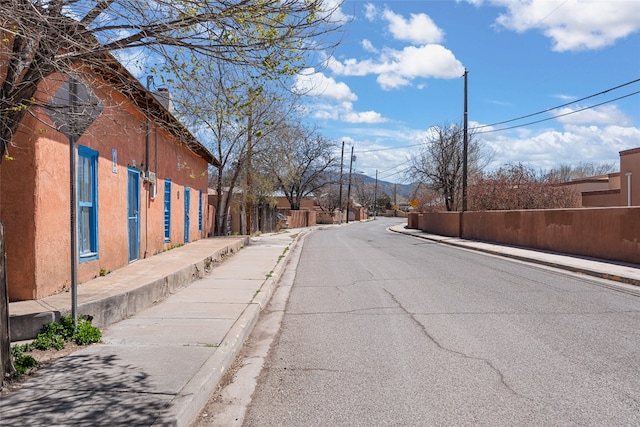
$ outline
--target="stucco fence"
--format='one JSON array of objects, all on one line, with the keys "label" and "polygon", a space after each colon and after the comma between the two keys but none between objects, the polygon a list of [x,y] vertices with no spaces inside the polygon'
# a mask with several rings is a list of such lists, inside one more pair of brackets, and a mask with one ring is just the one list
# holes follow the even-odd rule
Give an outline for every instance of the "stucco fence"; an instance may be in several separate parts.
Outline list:
[{"label": "stucco fence", "polygon": [[287,210],[285,214],[288,218],[289,228],[301,228],[316,225],[316,212],[308,210]]},{"label": "stucco fence", "polygon": [[492,242],[589,257],[640,264],[640,207],[609,207],[607,208],[592,208],[570,209],[466,212],[409,213],[408,227],[439,235]]}]

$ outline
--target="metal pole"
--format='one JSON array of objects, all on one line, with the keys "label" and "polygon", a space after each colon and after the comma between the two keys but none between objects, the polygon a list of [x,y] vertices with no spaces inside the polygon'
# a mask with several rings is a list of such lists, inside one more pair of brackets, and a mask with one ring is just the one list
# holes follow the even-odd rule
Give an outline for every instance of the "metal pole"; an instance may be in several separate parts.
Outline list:
[{"label": "metal pole", "polygon": [[632,190],[631,186],[632,182],[631,180],[632,176],[632,172],[628,172],[626,173],[627,181],[627,200],[627,206],[632,206]]},{"label": "metal pole", "polygon": [[71,311],[74,325],[77,325],[78,314],[77,283],[77,220],[76,155],[76,151],[77,133],[75,124],[76,120],[77,100],[77,81],[73,78],[69,78],[69,107],[70,113],[68,117],[70,152],[70,233],[71,267],[71,276],[70,280],[72,303]]},{"label": "metal pole", "polygon": [[374,204],[373,208],[374,212],[374,219],[376,219],[377,211],[377,197],[378,177],[378,171],[376,168],[376,174],[374,192]]},{"label": "metal pole", "polygon": [[468,72],[465,68],[464,77],[464,118],[463,141],[463,171],[462,194],[462,212],[465,212],[467,209],[467,187],[468,165],[468,114],[467,91],[467,82]]},{"label": "metal pole", "polygon": [[347,212],[346,220],[347,225],[349,222],[349,213],[350,197],[351,187],[352,167],[354,155],[353,154],[354,147],[352,145],[351,151],[351,155],[349,173],[348,192],[346,214]]},{"label": "metal pole", "polygon": [[344,141],[342,141],[342,151],[341,155],[340,174],[340,178],[339,199],[339,224],[343,223],[342,222],[342,205],[343,175],[343,168],[344,146]]}]

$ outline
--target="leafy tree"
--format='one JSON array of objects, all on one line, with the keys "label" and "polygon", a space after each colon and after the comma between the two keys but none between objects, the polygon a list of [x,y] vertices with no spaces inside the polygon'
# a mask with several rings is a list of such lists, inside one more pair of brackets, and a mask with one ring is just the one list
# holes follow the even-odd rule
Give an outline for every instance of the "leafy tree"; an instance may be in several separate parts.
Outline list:
[{"label": "leafy tree", "polygon": [[[57,73],[72,75],[88,69],[95,73],[107,68],[113,74],[113,61],[109,60],[111,54],[122,56],[138,56],[144,69],[148,62],[157,64],[153,71],[165,77],[177,73],[184,77],[201,67],[202,62],[220,61],[251,68],[257,75],[267,78],[294,74],[304,66],[304,51],[328,47],[321,37],[336,29],[338,23],[330,18],[337,7],[323,0],[256,0],[252,1],[210,0],[11,0],[0,2],[0,128],[0,153],[4,156],[25,115],[42,105],[36,97],[37,88],[44,80]],[[139,84],[124,77],[113,82],[120,91]]]},{"label": "leafy tree", "polygon": [[[423,182],[443,197],[447,212],[457,210],[461,203],[459,196],[462,192],[463,154],[463,131],[459,125],[444,124],[440,126],[434,126],[429,129],[429,136],[420,149],[418,155],[411,160],[411,164],[406,172],[407,176],[415,181]],[[468,175],[471,177],[481,170],[481,156],[479,144],[474,140],[473,135],[468,135]]]},{"label": "leafy tree", "polygon": [[475,179],[474,183],[468,190],[471,210],[499,210],[567,208],[580,207],[581,203],[580,195],[575,189],[564,186],[556,186],[545,177],[537,177],[532,168],[519,163],[514,165],[508,165],[496,171]]}]

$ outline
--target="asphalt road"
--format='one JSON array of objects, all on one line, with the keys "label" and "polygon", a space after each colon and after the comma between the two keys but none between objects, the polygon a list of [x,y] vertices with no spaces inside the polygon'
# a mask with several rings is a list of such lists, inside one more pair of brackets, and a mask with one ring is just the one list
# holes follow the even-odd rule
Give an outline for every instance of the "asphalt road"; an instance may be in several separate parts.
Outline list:
[{"label": "asphalt road", "polygon": [[640,292],[623,292],[615,284],[390,233],[385,228],[398,220],[382,219],[314,232],[306,236],[280,328],[275,336],[244,419],[244,426],[614,426],[640,425]]}]

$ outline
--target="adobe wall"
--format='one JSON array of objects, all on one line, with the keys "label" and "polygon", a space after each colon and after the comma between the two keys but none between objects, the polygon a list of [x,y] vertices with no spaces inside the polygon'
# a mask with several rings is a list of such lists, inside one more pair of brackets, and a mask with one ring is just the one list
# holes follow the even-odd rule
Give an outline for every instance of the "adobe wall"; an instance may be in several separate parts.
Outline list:
[{"label": "adobe wall", "polygon": [[640,208],[609,207],[607,208],[504,211],[468,212],[464,213],[464,238],[482,240],[571,254],[640,264]]},{"label": "adobe wall", "polygon": [[[36,268],[35,263],[35,217],[31,214],[35,211],[36,201],[36,184],[34,172],[36,168],[35,147],[35,137],[29,132],[27,127],[23,126],[18,131],[20,136],[25,142],[19,145],[12,145],[8,147],[9,158],[4,159],[0,168],[0,219],[4,224],[5,228],[6,258],[8,290],[9,300],[23,300],[34,299],[36,295],[35,289],[32,285],[35,281]],[[35,127],[37,121],[32,117],[28,115],[24,122]],[[51,238],[57,237],[52,233]],[[60,168],[66,167],[62,163]]]},{"label": "adobe wall", "polygon": [[600,207],[619,206],[620,197],[621,192],[619,188],[614,190],[596,191],[582,193],[582,207]]},{"label": "adobe wall", "polygon": [[287,215],[288,216],[289,228],[299,228],[316,225],[316,212],[308,210],[290,210]]},{"label": "adobe wall", "polygon": [[[26,116],[9,152],[14,160],[4,161],[0,173],[0,219],[5,222],[7,238],[7,275],[10,301],[39,299],[70,287],[70,178],[68,138],[45,124],[49,119],[40,111],[34,110],[39,120]],[[105,105],[103,112],[76,143],[98,151],[98,259],[78,262],[78,284],[128,264],[128,232],[127,207],[128,167],[145,171],[145,117],[118,92],[94,90]],[[195,154],[162,129],[151,126],[149,168],[158,175],[157,197],[150,197],[151,185],[140,180],[140,251],[138,259],[149,257],[175,245],[184,244],[184,189],[191,188],[189,242],[207,236],[206,219],[209,215],[207,199],[207,162]],[[164,243],[164,182],[167,178],[172,180],[171,241]],[[199,190],[203,191],[203,230],[198,231]],[[57,89],[55,82],[48,89],[45,83],[39,95],[46,101],[46,93]],[[117,151],[117,162],[113,164],[112,149]]]},{"label": "adobe wall", "polygon": [[[420,213],[418,219],[418,228],[426,232],[443,236],[456,237],[460,236],[460,212],[430,212],[428,213]],[[416,215],[415,213],[410,213],[407,215],[411,216]]]},{"label": "adobe wall", "polygon": [[631,206],[640,206],[640,148],[633,149],[620,152],[620,187],[621,191],[620,198],[620,206],[628,206],[629,196],[631,200]]},{"label": "adobe wall", "polygon": [[[590,257],[640,264],[640,207],[609,207],[607,208],[596,208],[541,210],[497,211],[465,212],[463,216],[463,238],[493,242]],[[438,213],[412,214],[418,216],[419,229],[429,233],[448,236],[460,236],[456,233],[455,218],[459,218],[460,213],[442,212]]]}]

